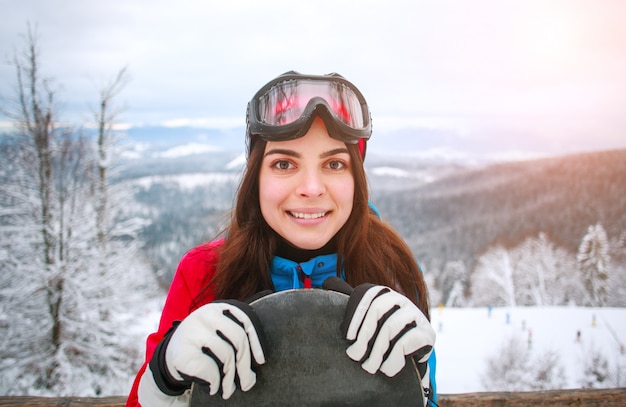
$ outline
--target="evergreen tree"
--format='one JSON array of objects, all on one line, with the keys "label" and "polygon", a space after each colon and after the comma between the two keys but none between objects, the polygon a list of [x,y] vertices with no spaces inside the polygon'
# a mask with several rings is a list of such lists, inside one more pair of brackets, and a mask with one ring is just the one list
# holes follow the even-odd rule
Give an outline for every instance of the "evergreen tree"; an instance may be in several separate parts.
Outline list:
[{"label": "evergreen tree", "polygon": [[463,262],[459,261],[447,262],[441,277],[444,296],[445,300],[444,302],[446,306],[457,307],[461,307],[465,305],[465,292],[467,288],[468,278],[466,268]]},{"label": "evergreen tree", "polygon": [[610,256],[610,273],[608,283],[608,306],[617,307],[626,307],[626,232],[622,232],[618,237],[610,243],[611,248],[609,256]]},{"label": "evergreen tree", "polygon": [[586,295],[586,305],[593,306],[604,306],[607,302],[609,272],[608,267],[610,263],[609,248],[608,238],[602,224],[597,224],[589,226],[586,234],[583,238],[579,248],[577,258],[579,269]]}]

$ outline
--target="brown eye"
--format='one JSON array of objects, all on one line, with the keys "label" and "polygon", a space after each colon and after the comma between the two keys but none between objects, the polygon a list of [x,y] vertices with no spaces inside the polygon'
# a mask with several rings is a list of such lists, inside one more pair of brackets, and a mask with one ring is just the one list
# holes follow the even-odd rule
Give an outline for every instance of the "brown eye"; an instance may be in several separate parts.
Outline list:
[{"label": "brown eye", "polygon": [[282,170],[288,170],[292,168],[293,168],[293,166],[289,161],[285,160],[279,160],[275,162],[274,162],[273,166],[275,169]]},{"label": "brown eye", "polygon": [[346,168],[346,164],[342,161],[338,160],[328,161],[327,167],[332,170],[341,170],[345,168]]}]

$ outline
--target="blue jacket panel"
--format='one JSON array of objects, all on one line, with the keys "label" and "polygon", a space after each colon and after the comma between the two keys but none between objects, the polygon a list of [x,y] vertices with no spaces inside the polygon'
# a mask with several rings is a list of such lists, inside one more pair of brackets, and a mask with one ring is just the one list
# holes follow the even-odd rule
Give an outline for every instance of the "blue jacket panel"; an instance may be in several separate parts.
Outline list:
[{"label": "blue jacket panel", "polygon": [[298,263],[281,257],[275,256],[272,262],[271,269],[271,275],[275,290],[280,291],[291,289],[303,288],[303,284],[302,279],[303,275],[310,277],[314,288],[321,288],[324,280],[329,277],[336,276],[337,258],[337,254],[330,254],[316,257],[306,262]]}]

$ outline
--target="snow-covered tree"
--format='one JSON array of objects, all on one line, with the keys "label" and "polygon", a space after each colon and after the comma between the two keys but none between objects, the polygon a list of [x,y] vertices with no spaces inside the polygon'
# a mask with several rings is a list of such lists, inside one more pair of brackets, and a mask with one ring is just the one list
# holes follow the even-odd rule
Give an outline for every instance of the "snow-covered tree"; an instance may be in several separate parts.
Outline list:
[{"label": "snow-covered tree", "polygon": [[532,376],[531,368],[532,368],[528,349],[518,337],[512,336],[505,341],[495,354],[486,360],[487,370],[482,380],[484,388],[488,391],[523,391],[528,389],[528,384],[531,380]]},{"label": "snow-covered tree", "polygon": [[[608,284],[608,301],[607,305],[614,307],[626,307],[626,232],[622,232],[618,237],[611,242],[610,263],[610,271]],[[626,381],[626,376],[624,380]]]},{"label": "snow-covered tree", "polygon": [[577,259],[582,279],[582,283],[586,292],[586,305],[593,306],[601,306],[606,305],[607,301],[609,273],[608,267],[610,263],[609,248],[609,242],[605,230],[601,224],[598,224],[589,226],[586,234],[583,238],[579,247]]},{"label": "snow-covered tree", "polygon": [[119,112],[113,105],[114,99],[122,90],[128,79],[128,74],[125,67],[118,72],[114,79],[102,86],[100,90],[99,109],[94,112],[94,121],[97,128],[97,134],[95,146],[96,165],[97,169],[95,182],[96,186],[96,221],[98,240],[101,250],[105,248],[108,234],[108,228],[111,224],[111,217],[115,215],[110,213],[111,207],[110,201],[111,189],[110,180],[112,176],[111,172],[115,167],[115,160],[119,153],[117,141],[118,137],[114,128]]},{"label": "snow-covered tree", "polygon": [[470,289],[472,303],[476,305],[561,305],[569,303],[580,303],[582,297],[577,278],[575,257],[564,249],[557,247],[549,240],[545,234],[541,233],[536,237],[529,237],[516,247],[509,249],[498,246],[490,249],[479,258],[476,269],[472,275]]},{"label": "snow-covered tree", "polygon": [[581,353],[581,366],[578,384],[583,388],[616,388],[623,387],[626,380],[626,354],[624,354],[623,346],[620,342],[618,337],[615,337],[616,340],[613,346],[598,347],[593,343],[588,344]]},{"label": "snow-covered tree", "polygon": [[534,355],[518,336],[512,336],[505,340],[500,348],[486,360],[486,371],[482,383],[487,391],[532,391],[556,389],[562,388],[566,383],[565,369],[561,362],[558,352],[547,351]]},{"label": "snow-covered tree", "polygon": [[429,302],[429,306],[433,308],[442,303],[442,294],[439,286],[437,277],[437,273],[429,269],[422,267],[422,269],[428,290]]},{"label": "snow-covered tree", "polygon": [[582,388],[604,388],[611,387],[609,382],[610,372],[609,362],[602,352],[597,349],[592,347],[588,351],[584,360],[584,366],[582,372],[582,376],[580,379],[580,384]]},{"label": "snow-covered tree", "polygon": [[572,294],[571,288],[573,284],[572,281],[575,277],[575,265],[570,254],[561,248],[557,248],[547,237],[543,232],[536,237],[528,238],[512,251],[517,299],[518,303],[524,305],[560,305],[565,304]]},{"label": "snow-covered tree", "polygon": [[533,359],[531,381],[529,384],[529,390],[535,391],[559,389],[564,388],[567,382],[566,378],[565,369],[560,360],[560,353],[553,351],[547,351],[540,354]]},{"label": "snow-covered tree", "polygon": [[472,304],[476,306],[516,306],[516,289],[514,281],[514,272],[510,254],[508,250],[501,246],[496,246],[488,251],[479,258],[475,271],[470,279],[471,283],[471,294]]},{"label": "snow-covered tree", "polygon": [[[137,252],[136,230],[117,225],[132,225],[133,221],[120,224],[118,219],[110,219],[105,236],[98,236],[96,180],[96,161],[88,135],[68,127],[59,127],[54,92],[49,81],[40,79],[40,58],[36,32],[29,28],[25,50],[12,61],[17,72],[16,101],[8,110],[18,129],[14,135],[3,140],[0,170],[0,246],[0,326],[4,335],[0,344],[0,394],[78,395],[119,394],[126,391],[131,377],[141,359],[139,355],[140,343],[129,333],[128,314],[130,305],[150,282],[150,274]],[[101,237],[109,243],[105,247],[99,244]]]},{"label": "snow-covered tree", "polygon": [[457,307],[461,307],[465,305],[465,292],[467,288],[468,279],[467,270],[463,262],[459,261],[454,261],[446,263],[446,264],[440,278],[442,282],[441,286],[443,290],[445,300],[444,302],[446,306]]},{"label": "snow-covered tree", "polygon": [[[3,366],[19,377],[17,371],[9,370],[15,366],[24,367],[28,370],[37,371],[34,386],[47,388],[57,379],[58,365],[55,357],[61,349],[63,331],[63,302],[66,285],[64,279],[67,271],[63,263],[64,257],[67,253],[67,235],[62,227],[68,223],[66,216],[68,211],[64,204],[68,196],[61,197],[56,188],[65,191],[64,176],[56,176],[59,171],[69,170],[57,152],[72,150],[62,141],[72,142],[70,137],[61,140],[62,131],[56,127],[55,93],[49,81],[40,77],[36,34],[29,27],[27,47],[22,54],[16,54],[13,61],[17,75],[17,101],[10,112],[18,125],[18,133],[14,140],[7,141],[7,147],[12,152],[6,157],[10,170],[3,173],[3,192],[11,204],[12,211],[4,217],[3,238],[13,268],[2,274],[2,300],[6,303],[4,312],[11,311],[7,339],[3,344],[2,354]],[[24,342],[24,328],[31,329],[34,335]],[[36,359],[32,349],[38,349],[43,362]],[[4,380],[8,380],[9,375],[3,375]],[[25,229],[31,233],[24,234]]]}]

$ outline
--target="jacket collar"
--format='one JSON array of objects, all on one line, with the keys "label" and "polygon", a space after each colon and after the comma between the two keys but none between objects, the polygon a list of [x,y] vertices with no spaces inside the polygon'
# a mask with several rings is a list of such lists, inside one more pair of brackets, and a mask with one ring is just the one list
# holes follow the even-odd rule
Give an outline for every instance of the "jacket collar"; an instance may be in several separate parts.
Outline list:
[{"label": "jacket collar", "polygon": [[[289,289],[298,289],[304,287],[303,280],[303,276],[311,277],[313,288],[321,288],[323,281],[328,277],[337,275],[337,253],[323,255],[317,256],[307,261],[299,263],[279,256],[275,256],[272,262],[271,269],[271,276],[275,291],[281,291]],[[343,270],[340,277],[344,279]]]}]

